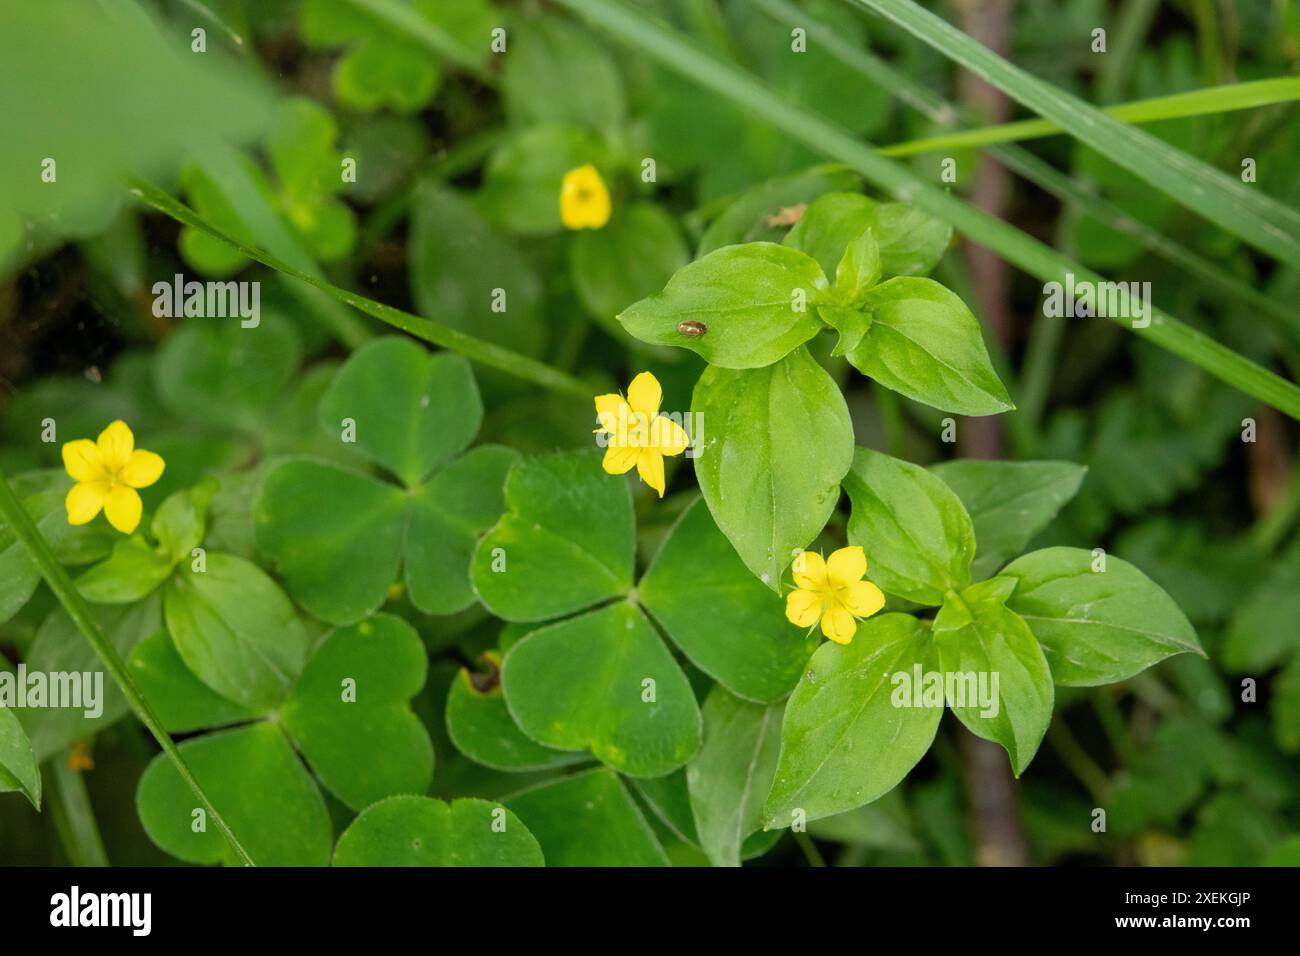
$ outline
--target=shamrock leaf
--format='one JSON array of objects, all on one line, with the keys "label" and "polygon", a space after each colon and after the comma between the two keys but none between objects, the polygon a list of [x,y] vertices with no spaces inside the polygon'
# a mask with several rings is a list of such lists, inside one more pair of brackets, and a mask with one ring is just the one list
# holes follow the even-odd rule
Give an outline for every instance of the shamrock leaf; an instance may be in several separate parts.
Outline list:
[{"label": "shamrock leaf", "polygon": [[[404,486],[306,458],[290,458],[269,470],[253,508],[257,543],[284,577],[291,595],[318,618],[338,624],[358,621],[381,605],[402,566],[412,602],[425,613],[450,614],[465,608],[475,599],[465,575],[474,541],[501,514],[504,474],[517,455],[505,448],[483,447],[457,458],[473,439],[482,416],[481,400],[467,361],[449,353],[431,354],[409,340],[391,337],[377,340],[356,351],[340,369],[319,404],[322,426],[343,436],[346,446],[401,480]],[[340,566],[353,569],[343,580],[336,573]]]},{"label": "shamrock leaf", "polygon": [[388,798],[365,808],[340,836],[333,855],[333,866],[395,867],[444,866],[508,867],[545,865],[539,843],[514,813],[503,807],[478,799],[459,799],[448,803],[427,797],[406,795]]},{"label": "shamrock leaf", "polygon": [[[633,590],[634,520],[626,482],[601,475],[594,453],[548,455],[519,462],[507,478],[507,514],[479,541],[470,576],[483,604],[512,622],[544,621],[603,604],[598,609],[534,630],[511,647],[502,665],[503,692],[510,716],[526,735],[546,747],[589,750],[607,765],[634,776],[657,777],[682,765],[699,747],[699,714],[693,692],[646,615],[701,669],[738,694],[765,702],[783,697],[796,682],[808,650],[803,638],[784,624],[780,598],[749,576],[699,501],[677,522],[640,584]],[[705,619],[698,612],[702,601],[714,609]]]},{"label": "shamrock leaf", "polygon": [[[256,722],[192,739],[181,746],[202,785],[242,839],[256,863],[267,865],[322,865],[328,856],[331,834],[327,815],[322,834],[315,816],[325,811],[317,780],[354,811],[399,793],[423,793],[432,780],[433,749],[422,723],[411,711],[409,701],[424,685],[426,658],[423,642],[407,622],[390,615],[378,615],[351,627],[331,631],[317,645],[300,678],[278,710],[246,708],[207,689],[159,635],[142,642],[132,653],[128,664],[145,697],[173,732],[189,731],[249,720]],[[147,832],[165,851],[191,862],[232,861],[219,835],[191,829],[193,796],[165,755],[158,755],[141,778],[137,800]],[[280,830],[298,831],[291,841],[281,840]]]},{"label": "shamrock leaf", "polygon": [[578,866],[667,866],[668,860],[650,825],[618,776],[606,768],[598,768],[534,787],[506,799],[506,805],[525,824],[541,846],[549,867]]}]

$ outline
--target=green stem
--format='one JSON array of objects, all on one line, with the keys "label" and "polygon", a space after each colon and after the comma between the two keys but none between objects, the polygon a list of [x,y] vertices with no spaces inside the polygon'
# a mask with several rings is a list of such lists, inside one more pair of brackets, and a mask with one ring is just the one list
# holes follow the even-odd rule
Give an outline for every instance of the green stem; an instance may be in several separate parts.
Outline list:
[{"label": "green stem", "polygon": [[1110,44],[1107,54],[1103,57],[1098,72],[1096,88],[1098,99],[1104,103],[1112,103],[1121,96],[1138,61],[1141,48],[1148,34],[1160,0],[1126,0],[1120,9],[1115,27],[1110,32]]},{"label": "green stem", "polygon": [[1048,729],[1047,736],[1056,753],[1085,788],[1093,800],[1100,804],[1104,799],[1110,787],[1109,779],[1103,770],[1087,753],[1079,743],[1062,718],[1058,715],[1057,719],[1053,720]]},{"label": "green stem", "polygon": [[[1300,78],[1284,77],[1212,87],[1189,92],[1119,104],[1102,108],[1101,112],[1115,119],[1134,124],[1151,123],[1169,119],[1205,116],[1300,100]],[[966,130],[906,141],[881,147],[881,154],[898,158],[935,152],[980,147],[998,143],[1021,142],[1064,133],[1061,125],[1046,119],[1036,118]]]},{"label": "green stem", "polygon": [[586,398],[592,394],[591,388],[579,379],[533,359],[444,325],[392,307],[339,287],[294,267],[276,256],[224,233],[172,196],[151,183],[136,179],[132,189],[147,204],[182,223],[201,230],[232,245],[247,257],[316,288],[327,295],[391,326],[432,344],[457,352],[469,359],[555,391]]},{"label": "green stem", "polygon": [[[951,223],[956,229],[1044,282],[1066,282],[1066,275],[1073,274],[1076,284],[1103,282],[1102,277],[1005,222],[987,214],[924,179],[910,169],[881,155],[829,120],[790,104],[762,86],[753,76],[690,45],[672,31],[610,0],[557,0],[562,5],[576,11],[695,82],[726,97],[817,151],[848,165],[880,189]],[[1110,319],[1230,384],[1300,421],[1300,388],[1156,308],[1151,308],[1149,326],[1133,328],[1128,319],[1116,315]]]},{"label": "green stem", "polygon": [[99,657],[111,677],[119,686],[135,714],[155,738],[175,767],[179,775],[207,810],[234,852],[247,865],[255,865],[224,819],[212,804],[167,732],[132,680],[119,653],[100,627],[91,609],[12,490],[4,473],[0,469],[0,514],[13,534],[28,550],[55,596]]},{"label": "green stem", "polygon": [[82,774],[69,766],[67,752],[56,756],[46,764],[53,783],[54,798],[50,804],[59,834],[73,867],[105,867],[109,864]]},{"label": "green stem", "polygon": [[1251,532],[1251,536],[1260,549],[1266,553],[1272,553],[1281,541],[1300,513],[1300,467],[1296,467],[1291,483],[1284,496],[1276,505],[1257,521]]},{"label": "green stem", "polygon": [[798,830],[793,833],[794,837],[810,866],[818,868],[826,868],[826,862],[813,841],[806,831]]}]

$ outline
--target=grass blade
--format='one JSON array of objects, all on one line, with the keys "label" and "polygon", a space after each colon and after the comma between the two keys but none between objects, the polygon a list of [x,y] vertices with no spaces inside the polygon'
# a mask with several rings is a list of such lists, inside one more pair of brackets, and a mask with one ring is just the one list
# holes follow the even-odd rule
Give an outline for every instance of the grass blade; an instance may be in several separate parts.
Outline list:
[{"label": "grass blade", "polygon": [[1066,131],[1171,198],[1281,262],[1300,267],[1300,213],[1153,136],[1107,115],[1101,110],[1017,68],[952,25],[908,0],[852,0],[893,22],[1041,116],[1058,124]]},{"label": "grass blade", "polygon": [[[578,13],[695,82],[734,101],[738,105],[823,154],[846,164],[881,190],[901,200],[910,201],[1044,282],[1065,282],[1068,273],[1077,281],[1100,282],[1103,278],[1005,222],[987,214],[921,178],[906,167],[880,154],[825,118],[795,106],[768,90],[752,75],[696,47],[670,29],[611,0],[557,0],[562,5]],[[1132,331],[1300,421],[1300,388],[1154,307],[1149,326]],[[1127,319],[1114,319],[1126,328],[1132,328]]]},{"label": "grass blade", "polygon": [[12,490],[4,473],[0,470],[0,514],[13,534],[29,551],[54,595],[96,652],[111,677],[122,691],[134,713],[152,734],[175,767],[179,775],[203,805],[237,856],[247,865],[256,865],[195,778],[169,735],[133,682],[119,653],[100,627],[91,609]]},{"label": "grass blade", "polygon": [[[1099,111],[1117,120],[1137,124],[1238,111],[1300,100],[1300,77],[1285,77],[1230,84],[1166,96],[1135,101],[1103,108]],[[1063,133],[1062,126],[1049,120],[1040,118],[1024,120],[954,132],[883,146],[879,152],[892,157],[904,157],[940,151],[979,147],[997,143],[1020,142]]]}]

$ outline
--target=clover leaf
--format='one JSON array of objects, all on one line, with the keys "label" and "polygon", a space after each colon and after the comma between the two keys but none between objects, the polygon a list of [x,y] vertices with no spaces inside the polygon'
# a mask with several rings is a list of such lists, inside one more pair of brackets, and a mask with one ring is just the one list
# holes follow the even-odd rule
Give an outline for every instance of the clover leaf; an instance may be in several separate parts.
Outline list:
[{"label": "clover leaf", "polygon": [[391,797],[367,807],[340,836],[333,855],[333,866],[446,866],[507,867],[544,865],[542,850],[526,826],[508,809],[481,799],[456,799],[449,804],[432,798],[408,795]]},{"label": "clover leaf", "polygon": [[[219,811],[243,839],[255,862],[264,865],[322,865],[329,856],[331,833],[327,815],[322,830],[315,809],[325,810],[317,781],[355,811],[396,794],[425,792],[432,779],[434,754],[427,733],[408,703],[425,684],[426,649],[413,628],[400,618],[381,614],[349,627],[333,630],[320,641],[292,689],[272,706],[247,708],[204,689],[184,661],[156,636],[139,643],[127,663],[145,697],[171,732],[191,731],[252,720],[242,726],[190,739],[180,749]],[[165,851],[191,862],[233,861],[220,835],[190,828],[194,797],[165,755],[157,756],[141,778],[137,800],[147,833]],[[301,830],[294,843],[281,840],[280,828]]]},{"label": "clover leaf", "polygon": [[[630,494],[624,481],[600,474],[595,454],[580,452],[525,459],[514,466],[506,479],[506,514],[480,541],[470,570],[474,588],[487,608],[508,621],[537,622],[565,618],[531,632],[511,647],[502,665],[502,685],[509,714],[528,737],[548,747],[590,751],[607,765],[634,776],[659,777],[684,764],[698,748],[701,722],[693,691],[656,630],[656,622],[696,666],[737,693],[765,701],[781,698],[793,685],[808,651],[802,638],[784,626],[779,598],[748,575],[699,501],[677,522],[640,584],[633,589],[635,529]],[[700,614],[701,606],[713,608],[722,618]]]},{"label": "clover leaf", "polygon": [[[400,480],[401,484],[308,458],[290,458],[269,469],[253,508],[257,544],[282,574],[293,597],[316,616],[335,625],[358,621],[382,605],[401,568],[413,604],[425,613],[450,614],[467,608],[474,600],[466,572],[475,539],[501,515],[504,474],[518,455],[505,447],[483,446],[461,456],[478,430],[483,408],[469,363],[452,353],[431,354],[410,340],[386,336],[359,349],[342,365],[320,402],[321,426],[340,437],[343,445]],[[343,578],[337,572],[341,566],[350,570]]]}]

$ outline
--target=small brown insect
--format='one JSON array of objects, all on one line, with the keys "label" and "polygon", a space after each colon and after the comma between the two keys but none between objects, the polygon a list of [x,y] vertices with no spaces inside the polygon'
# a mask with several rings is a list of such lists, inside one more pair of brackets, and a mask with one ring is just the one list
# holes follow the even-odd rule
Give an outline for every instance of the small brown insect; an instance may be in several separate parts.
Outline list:
[{"label": "small brown insect", "polygon": [[704,335],[707,331],[707,327],[704,323],[693,320],[684,320],[677,327],[677,331],[684,336],[697,337]]}]

